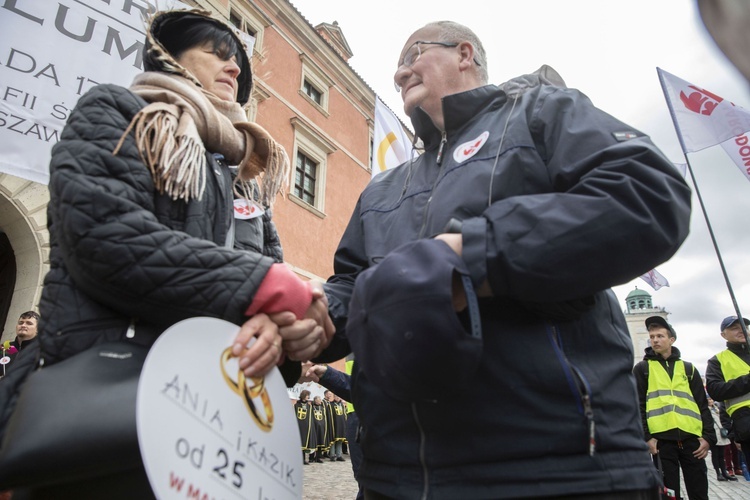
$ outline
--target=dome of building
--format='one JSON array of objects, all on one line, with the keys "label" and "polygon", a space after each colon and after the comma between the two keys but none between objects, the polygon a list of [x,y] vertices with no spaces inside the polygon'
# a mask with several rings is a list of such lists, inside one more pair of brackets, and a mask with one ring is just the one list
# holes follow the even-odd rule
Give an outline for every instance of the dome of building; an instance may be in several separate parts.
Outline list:
[{"label": "dome of building", "polygon": [[648,292],[641,290],[636,287],[636,289],[632,291],[627,295],[626,300],[627,307],[629,312],[631,312],[640,309],[649,309],[653,307],[652,302],[652,297]]},{"label": "dome of building", "polygon": [[639,297],[651,297],[651,295],[647,292],[643,290],[641,290],[636,287],[635,290],[631,291],[627,296],[627,299]]}]

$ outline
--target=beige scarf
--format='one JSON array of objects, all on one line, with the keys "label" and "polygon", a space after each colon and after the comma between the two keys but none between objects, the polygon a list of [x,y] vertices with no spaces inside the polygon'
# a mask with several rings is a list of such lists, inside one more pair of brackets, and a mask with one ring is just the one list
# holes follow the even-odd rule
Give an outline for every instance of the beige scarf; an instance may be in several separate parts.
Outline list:
[{"label": "beige scarf", "polygon": [[151,171],[156,189],[161,193],[166,193],[174,199],[201,199],[206,185],[206,150],[222,154],[230,165],[238,165],[238,175],[234,191],[241,196],[251,200],[253,191],[249,183],[261,173],[260,192],[256,200],[266,207],[271,207],[277,193],[283,193],[288,183],[289,160],[284,148],[275,141],[265,129],[254,123],[248,122],[243,109],[238,103],[224,101],[184,77],[160,72],[145,72],[137,75],[129,89],[150,103],[136,114],[112,153],[117,154],[128,134],[134,129],[136,142],[141,158]]}]

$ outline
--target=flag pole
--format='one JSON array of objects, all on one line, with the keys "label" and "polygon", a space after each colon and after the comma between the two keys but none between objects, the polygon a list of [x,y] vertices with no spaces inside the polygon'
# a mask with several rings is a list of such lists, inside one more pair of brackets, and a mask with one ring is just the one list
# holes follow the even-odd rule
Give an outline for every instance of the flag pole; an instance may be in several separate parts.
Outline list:
[{"label": "flag pole", "polygon": [[[727,272],[705,207],[687,152],[679,125],[674,112],[673,106],[665,85],[661,70],[657,68],[660,82],[668,107],[673,124],[677,132],[679,142],[686,160],[687,168],[691,178],[708,230],[731,300],[735,311],[738,318],[743,319]],[[740,319],[739,323],[746,341],[746,345],[750,345],[750,339],[748,335],[748,331],[744,321]]]}]

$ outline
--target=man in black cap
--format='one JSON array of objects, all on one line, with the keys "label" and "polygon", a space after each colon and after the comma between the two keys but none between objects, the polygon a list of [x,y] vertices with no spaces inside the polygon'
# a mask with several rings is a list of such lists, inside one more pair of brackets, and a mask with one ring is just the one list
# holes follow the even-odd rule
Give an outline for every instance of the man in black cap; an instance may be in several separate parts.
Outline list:
[{"label": "man in black cap", "polygon": [[720,326],[721,336],[727,341],[725,350],[719,353],[708,360],[706,375],[706,388],[710,396],[717,401],[724,401],[727,412],[732,420],[732,431],[734,435],[734,440],[740,445],[747,458],[750,447],[750,356],[745,333],[750,320],[742,318],[746,328],[744,332],[738,316],[728,316],[722,321]]},{"label": "man in black cap", "polygon": [[680,499],[680,466],[683,473],[688,496],[692,500],[708,499],[707,467],[704,460],[711,446],[716,440],[713,422],[700,374],[691,363],[681,360],[679,349],[673,346],[677,336],[674,329],[662,316],[651,316],[644,321],[649,334],[650,346],[645,349],[645,356],[633,369],[637,385],[642,423],[646,441],[656,463],[660,462],[665,486],[675,491],[676,497]]}]

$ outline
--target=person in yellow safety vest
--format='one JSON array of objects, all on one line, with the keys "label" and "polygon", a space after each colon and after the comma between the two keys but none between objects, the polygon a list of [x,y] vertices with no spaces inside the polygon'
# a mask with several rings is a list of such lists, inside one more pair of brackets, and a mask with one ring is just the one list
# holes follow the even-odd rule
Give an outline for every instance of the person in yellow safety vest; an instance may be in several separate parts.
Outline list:
[{"label": "person in yellow safety vest", "polygon": [[750,355],[745,334],[750,320],[742,319],[746,326],[744,331],[737,316],[730,316],[721,321],[721,335],[726,341],[727,349],[719,353],[708,360],[706,375],[706,388],[710,396],[715,400],[724,402],[726,410],[732,421],[732,426],[730,435],[741,447],[746,459],[750,456],[750,399]]},{"label": "person in yellow safety vest", "polygon": [[705,459],[711,445],[716,442],[712,416],[708,407],[706,394],[700,374],[691,363],[680,360],[680,350],[673,346],[677,336],[674,329],[662,316],[653,316],[646,319],[645,324],[649,334],[650,346],[646,348],[643,360],[634,366],[633,371],[636,381],[645,438],[656,463],[660,462],[665,486],[675,491],[676,497],[680,499],[680,467],[683,473],[688,496],[691,500],[708,500],[708,483]]}]

